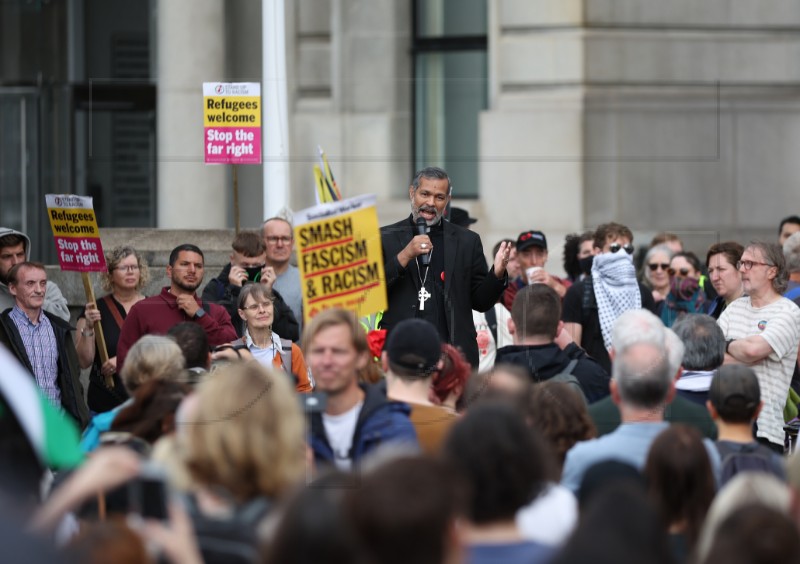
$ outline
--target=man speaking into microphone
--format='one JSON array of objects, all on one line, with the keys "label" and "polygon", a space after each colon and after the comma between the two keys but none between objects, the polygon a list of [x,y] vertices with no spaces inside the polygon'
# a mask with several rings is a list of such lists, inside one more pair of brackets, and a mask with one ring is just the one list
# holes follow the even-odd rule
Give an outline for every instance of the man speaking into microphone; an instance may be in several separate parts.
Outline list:
[{"label": "man speaking into microphone", "polygon": [[425,319],[436,327],[442,339],[460,348],[473,367],[477,367],[479,359],[475,328],[472,319],[472,309],[483,312],[492,308],[506,287],[508,279],[505,270],[511,248],[504,242],[495,256],[492,269],[488,271],[480,238],[477,234],[443,219],[444,212],[451,198],[452,186],[446,172],[442,168],[428,167],[417,172],[409,189],[411,216],[381,229],[389,307],[382,317],[381,326],[389,333],[402,320],[413,318]]}]

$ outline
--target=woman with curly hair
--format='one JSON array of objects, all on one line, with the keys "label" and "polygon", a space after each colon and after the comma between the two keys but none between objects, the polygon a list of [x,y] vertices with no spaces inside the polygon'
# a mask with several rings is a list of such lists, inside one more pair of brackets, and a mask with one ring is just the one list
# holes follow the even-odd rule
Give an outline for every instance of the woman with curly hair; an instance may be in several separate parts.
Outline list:
[{"label": "woman with curly hair", "polygon": [[[128,395],[117,372],[116,363],[116,350],[123,321],[134,304],[146,297],[140,291],[149,281],[150,277],[147,263],[140,253],[131,247],[124,246],[115,248],[106,253],[107,271],[100,274],[101,287],[108,293],[94,303],[87,303],[85,309],[77,323],[76,337],[77,341],[76,346],[81,369],[92,367],[88,390],[88,406],[95,413],[107,412],[128,399]],[[95,343],[94,324],[99,321],[101,325],[108,355],[108,360],[102,364]],[[113,387],[105,384],[110,377],[113,382]]]},{"label": "woman with curly hair", "polygon": [[546,381],[533,387],[528,404],[527,416],[529,421],[545,438],[553,449],[558,464],[559,476],[568,450],[578,442],[587,440],[596,437],[596,430],[583,399],[578,395],[572,387],[563,383]]},{"label": "woman with curly hair", "polygon": [[574,282],[584,279],[591,272],[591,268],[593,255],[593,245],[594,233],[591,231],[586,231],[580,235],[576,233],[568,234],[565,238],[563,254],[563,265],[569,281]]}]

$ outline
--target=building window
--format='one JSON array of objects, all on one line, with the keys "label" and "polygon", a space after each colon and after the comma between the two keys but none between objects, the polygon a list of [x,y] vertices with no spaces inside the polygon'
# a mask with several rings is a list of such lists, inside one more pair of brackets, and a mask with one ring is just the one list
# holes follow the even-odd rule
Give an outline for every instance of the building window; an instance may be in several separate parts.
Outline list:
[{"label": "building window", "polygon": [[451,176],[455,196],[459,198],[478,198],[478,113],[487,108],[488,99],[487,38],[487,0],[415,0],[413,33],[414,69],[414,150],[416,169],[431,165],[445,168]]}]

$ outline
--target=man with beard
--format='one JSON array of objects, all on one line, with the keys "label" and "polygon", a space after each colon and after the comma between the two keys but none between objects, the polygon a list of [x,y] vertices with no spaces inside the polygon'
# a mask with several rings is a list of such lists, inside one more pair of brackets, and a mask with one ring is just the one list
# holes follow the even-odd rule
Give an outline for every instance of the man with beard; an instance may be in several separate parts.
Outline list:
[{"label": "man with beard", "polygon": [[140,337],[149,334],[164,335],[173,326],[183,322],[194,322],[204,329],[208,337],[209,345],[213,347],[236,340],[237,336],[229,315],[224,307],[211,303],[205,303],[196,295],[196,291],[202,282],[204,274],[204,255],[197,246],[189,244],[182,244],[171,251],[166,271],[171,283],[169,287],[164,287],[160,294],[140,301],[132,307],[123,325],[117,348],[117,367],[121,371],[127,353]]},{"label": "man with beard", "polygon": [[388,308],[381,321],[381,326],[389,333],[401,320],[414,318],[425,319],[436,327],[443,341],[459,347],[472,366],[477,368],[479,359],[475,328],[472,319],[472,310],[485,312],[493,307],[506,287],[508,280],[506,270],[511,248],[507,243],[502,243],[495,257],[492,270],[487,268],[480,235],[443,219],[443,213],[451,197],[452,187],[447,173],[440,168],[428,167],[416,173],[409,190],[411,216],[381,229],[381,233],[388,298]]},{"label": "man with beard", "polygon": [[784,450],[783,412],[797,358],[800,335],[800,310],[794,302],[782,296],[788,279],[782,247],[771,243],[754,241],[747,246],[736,266],[742,277],[742,285],[745,295],[731,303],[720,316],[718,323],[726,338],[726,352],[724,364],[744,364],[753,369],[758,379],[763,407],[757,418],[755,439],[782,455]]}]

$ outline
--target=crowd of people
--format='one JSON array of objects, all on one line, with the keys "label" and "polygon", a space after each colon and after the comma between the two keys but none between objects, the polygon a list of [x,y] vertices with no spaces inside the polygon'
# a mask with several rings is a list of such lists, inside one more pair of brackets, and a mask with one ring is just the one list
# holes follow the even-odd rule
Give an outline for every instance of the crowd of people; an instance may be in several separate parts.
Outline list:
[{"label": "crowd of people", "polygon": [[[110,250],[100,282],[107,295],[82,308],[73,326],[65,314],[66,302],[42,265],[29,260],[30,239],[21,232],[0,228],[0,493],[0,529],[9,561],[123,562],[402,563],[732,562],[784,562],[800,552],[800,459],[793,455],[800,386],[800,217],[790,216],[779,225],[779,243],[721,241],[704,250],[705,263],[673,234],[662,233],[637,255],[631,229],[613,222],[565,239],[563,279],[548,271],[548,237],[536,228],[496,243],[488,266],[480,237],[468,228],[475,221],[463,210],[449,207],[452,188],[446,171],[432,167],[417,172],[409,187],[410,216],[381,229],[389,308],[370,323],[343,309],[328,309],[303,322],[301,276],[293,264],[293,228],[287,219],[271,218],[257,231],[238,232],[231,245],[230,264],[204,286],[205,253],[193,244],[178,245],[168,257],[167,285],[155,297],[141,295],[151,273],[141,253],[129,246]],[[88,390],[81,387],[80,370],[89,371]],[[102,327],[104,351],[95,336]]]}]

